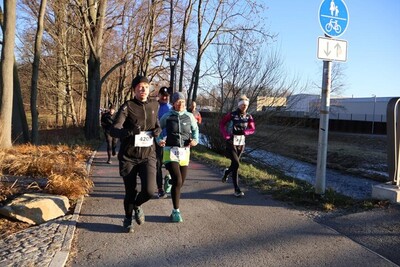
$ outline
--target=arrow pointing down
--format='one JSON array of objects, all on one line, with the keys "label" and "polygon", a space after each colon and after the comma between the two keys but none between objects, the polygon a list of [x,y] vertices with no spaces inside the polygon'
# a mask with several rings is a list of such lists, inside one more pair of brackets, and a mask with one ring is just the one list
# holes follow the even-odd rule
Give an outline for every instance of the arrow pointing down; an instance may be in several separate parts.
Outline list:
[{"label": "arrow pointing down", "polygon": [[327,45],[326,50],[324,50],[326,56],[329,56],[331,52],[329,48],[329,42],[327,42]]}]

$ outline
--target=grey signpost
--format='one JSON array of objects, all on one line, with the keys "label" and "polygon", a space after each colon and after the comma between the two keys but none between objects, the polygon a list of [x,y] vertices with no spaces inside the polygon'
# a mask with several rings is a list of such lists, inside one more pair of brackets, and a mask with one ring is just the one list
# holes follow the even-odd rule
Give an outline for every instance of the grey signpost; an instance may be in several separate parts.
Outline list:
[{"label": "grey signpost", "polygon": [[[345,61],[347,57],[347,42],[333,39],[326,40],[319,38],[318,43],[318,58],[323,59],[323,72],[321,92],[320,117],[319,128],[318,150],[315,191],[318,194],[324,194],[326,186],[326,167],[328,143],[329,116],[331,81],[331,66],[332,60]],[[320,6],[319,15],[320,26],[327,37],[338,37],[343,34],[347,27],[348,23],[348,14],[347,7],[343,0],[323,0]],[[345,49],[337,48],[342,44]],[[336,50],[330,51],[329,47],[337,49]],[[320,43],[323,43],[324,47],[322,48]]]}]

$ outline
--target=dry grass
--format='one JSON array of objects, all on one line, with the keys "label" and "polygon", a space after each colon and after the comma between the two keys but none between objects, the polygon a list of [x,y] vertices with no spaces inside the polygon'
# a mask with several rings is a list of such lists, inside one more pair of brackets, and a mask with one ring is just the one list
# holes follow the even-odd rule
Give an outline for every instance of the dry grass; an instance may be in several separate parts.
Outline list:
[{"label": "dry grass", "polygon": [[[9,200],[23,193],[32,192],[38,192],[62,195],[68,197],[71,203],[71,212],[77,199],[91,190],[93,184],[86,169],[86,163],[90,157],[93,151],[99,144],[100,139],[88,144],[84,141],[82,128],[68,128],[66,129],[57,129],[40,131],[41,145],[36,146],[30,145],[16,145],[9,149],[0,150],[0,205],[5,203]],[[8,219],[0,216],[0,239],[19,231],[26,229],[30,226],[25,223]]]},{"label": "dry grass", "polygon": [[[0,173],[7,176],[9,179],[2,179],[2,190],[0,192],[0,200],[5,200],[10,196],[23,189],[21,186],[27,189],[36,189],[39,191],[67,196],[70,199],[74,200],[87,193],[93,185],[89,178],[86,169],[86,162],[91,153],[91,148],[80,146],[71,147],[64,145],[43,145],[39,146],[27,145],[18,145],[11,148],[0,151]],[[27,186],[24,182],[24,180],[30,181]],[[11,183],[12,181],[12,186],[6,186]]]}]

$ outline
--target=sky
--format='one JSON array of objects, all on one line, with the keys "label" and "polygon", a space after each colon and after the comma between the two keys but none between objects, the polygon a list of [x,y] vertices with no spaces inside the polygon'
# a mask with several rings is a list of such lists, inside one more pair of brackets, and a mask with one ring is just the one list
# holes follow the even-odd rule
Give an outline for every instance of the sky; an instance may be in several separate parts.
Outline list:
[{"label": "sky", "polygon": [[[347,41],[347,61],[339,64],[345,64],[344,69],[346,88],[342,91],[341,96],[346,97],[389,97],[400,96],[400,0],[345,0],[349,18],[346,31],[336,39]],[[320,25],[320,18],[319,13],[322,0],[265,0],[267,23],[270,31],[279,34],[274,45],[279,51],[285,64],[285,68],[289,73],[299,76],[303,81],[310,80],[315,82],[319,85],[322,84],[322,71],[323,61],[317,58],[318,37],[325,37]],[[320,89],[310,89],[307,93],[321,94]],[[341,0],[333,0],[337,3]]]},{"label": "sky", "polygon": [[[343,81],[346,86],[340,95],[344,97],[389,97],[400,96],[400,0],[333,0],[337,2],[341,1],[346,4],[349,20],[345,32],[336,39],[347,41],[347,61],[338,64],[343,64],[345,77]],[[266,25],[272,33],[278,34],[274,44],[275,48],[279,51],[287,71],[291,75],[301,78],[303,82],[310,81],[320,86],[322,82],[322,71],[323,61],[317,58],[318,37],[325,37],[320,25],[319,11],[322,2],[332,0],[260,0],[269,8],[265,11]],[[306,93],[321,94],[320,90],[314,87],[308,89]]]}]

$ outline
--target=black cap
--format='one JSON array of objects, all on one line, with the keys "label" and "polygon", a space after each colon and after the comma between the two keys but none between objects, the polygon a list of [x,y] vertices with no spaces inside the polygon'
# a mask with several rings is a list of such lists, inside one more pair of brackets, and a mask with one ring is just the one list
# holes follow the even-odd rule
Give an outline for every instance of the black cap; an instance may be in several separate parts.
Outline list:
[{"label": "black cap", "polygon": [[161,87],[159,91],[159,94],[168,96],[170,95],[170,91],[168,87]]},{"label": "black cap", "polygon": [[140,83],[149,83],[149,80],[144,76],[139,75],[135,77],[132,81],[132,83],[131,88],[133,89]]}]

